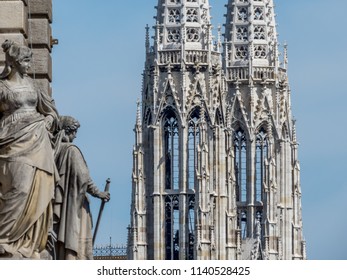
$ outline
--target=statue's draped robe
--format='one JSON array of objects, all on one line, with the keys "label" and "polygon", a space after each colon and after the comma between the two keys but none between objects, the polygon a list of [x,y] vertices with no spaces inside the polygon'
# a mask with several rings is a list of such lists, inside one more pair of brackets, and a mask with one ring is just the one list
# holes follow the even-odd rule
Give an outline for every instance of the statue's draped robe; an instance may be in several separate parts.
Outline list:
[{"label": "statue's draped robe", "polygon": [[65,259],[66,249],[76,252],[77,259],[92,259],[92,221],[87,192],[94,196],[98,194],[99,190],[94,184],[90,176],[86,162],[81,152],[78,147],[70,143],[62,143],[57,152],[56,161],[57,167],[59,171],[60,179],[56,188],[54,208],[54,213],[55,227],[57,234],[58,241],[57,246],[57,259]]},{"label": "statue's draped robe", "polygon": [[[53,152],[49,134],[45,124],[45,116],[51,115],[55,119],[59,118],[52,102],[46,95],[24,87],[10,88],[4,81],[0,81],[0,245],[10,254],[20,254],[27,258],[31,258],[35,252],[40,254],[45,248],[49,232],[52,228],[52,200],[54,195],[55,175],[55,166]],[[33,106],[22,110],[20,104],[28,103]],[[17,110],[12,110],[15,104]]]}]

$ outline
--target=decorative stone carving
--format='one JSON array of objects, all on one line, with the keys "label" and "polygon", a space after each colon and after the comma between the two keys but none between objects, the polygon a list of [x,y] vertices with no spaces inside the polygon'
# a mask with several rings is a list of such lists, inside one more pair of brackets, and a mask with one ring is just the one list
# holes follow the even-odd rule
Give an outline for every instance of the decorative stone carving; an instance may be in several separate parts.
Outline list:
[{"label": "decorative stone carving", "polygon": [[54,193],[55,175],[54,159],[49,134],[55,127],[58,117],[54,104],[50,98],[36,89],[32,79],[27,75],[32,57],[32,52],[28,47],[19,45],[7,40],[2,45],[6,58],[6,63],[4,71],[0,76],[0,257],[20,259],[21,258],[40,258],[40,254],[46,249],[46,244],[52,230],[52,201]]},{"label": "decorative stone carving", "polygon": [[56,245],[57,259],[92,259],[92,236],[91,232],[92,226],[91,213],[89,207],[89,200],[86,193],[109,202],[110,196],[109,192],[101,192],[95,185],[90,177],[88,168],[84,158],[79,148],[72,143],[76,135],[80,125],[78,121],[71,117],[67,116],[62,116],[60,125],[62,129],[57,136],[56,159],[56,163],[59,173],[60,179],[57,184],[55,193],[54,210],[54,228],[57,235],[57,243]]}]

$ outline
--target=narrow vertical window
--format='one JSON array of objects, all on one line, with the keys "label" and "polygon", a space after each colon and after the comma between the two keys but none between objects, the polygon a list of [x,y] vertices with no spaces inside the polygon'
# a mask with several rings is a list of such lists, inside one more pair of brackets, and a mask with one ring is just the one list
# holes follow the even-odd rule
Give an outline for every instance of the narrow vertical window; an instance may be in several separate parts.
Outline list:
[{"label": "narrow vertical window", "polygon": [[167,196],[165,200],[165,242],[166,260],[179,260],[179,201],[177,196]]},{"label": "narrow vertical window", "polygon": [[197,166],[197,146],[199,142],[199,138],[200,132],[198,123],[199,119],[199,115],[197,109],[191,116],[188,125],[188,189],[194,189],[195,187],[195,182],[196,178],[195,174]]},{"label": "narrow vertical window", "polygon": [[242,239],[246,239],[247,237],[247,213],[246,211],[242,211],[239,216],[239,223],[241,231],[241,237]]},{"label": "narrow vertical window", "polygon": [[166,189],[170,189],[177,190],[179,189],[179,135],[178,124],[177,119],[171,115],[166,118],[164,126],[165,160],[165,185]]},{"label": "narrow vertical window", "polygon": [[240,129],[235,132],[234,137],[234,141],[235,169],[237,188],[237,201],[244,202],[246,202],[247,198],[247,172],[246,174],[247,169],[246,167],[247,161],[246,163],[247,155],[247,144],[245,135],[244,130]]},{"label": "narrow vertical window", "polygon": [[266,131],[262,128],[257,135],[256,140],[256,145],[255,174],[256,178],[255,179],[255,200],[259,202],[263,201],[263,185],[265,177],[265,159],[267,158],[268,148],[266,133]]},{"label": "narrow vertical window", "polygon": [[188,220],[188,245],[188,259],[190,260],[194,260],[194,254],[195,234],[195,226],[196,222],[195,215],[195,195],[190,195],[189,198]]}]

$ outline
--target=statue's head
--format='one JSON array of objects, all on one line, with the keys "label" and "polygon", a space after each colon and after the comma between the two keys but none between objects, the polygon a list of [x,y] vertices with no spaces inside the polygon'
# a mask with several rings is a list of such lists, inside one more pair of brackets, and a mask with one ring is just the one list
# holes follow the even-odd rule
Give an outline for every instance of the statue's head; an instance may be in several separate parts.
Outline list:
[{"label": "statue's head", "polygon": [[32,53],[31,49],[26,46],[22,46],[12,41],[8,40],[6,40],[2,45],[2,47],[6,57],[6,63],[5,68],[3,72],[0,77],[3,78],[9,76],[12,70],[15,69],[22,74],[27,74],[28,71],[30,67],[30,65],[32,58]]},{"label": "statue's head", "polygon": [[65,133],[65,137],[63,139],[64,142],[73,142],[73,141],[76,137],[79,126],[80,128],[80,123],[74,118],[70,116],[61,116],[60,119],[60,124],[62,131],[63,129]]}]

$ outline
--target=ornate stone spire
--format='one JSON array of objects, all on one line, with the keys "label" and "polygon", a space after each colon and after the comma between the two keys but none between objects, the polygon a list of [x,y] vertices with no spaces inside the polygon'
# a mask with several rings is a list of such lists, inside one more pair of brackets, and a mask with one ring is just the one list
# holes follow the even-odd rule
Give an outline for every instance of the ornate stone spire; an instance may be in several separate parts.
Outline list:
[{"label": "ornate stone spire", "polygon": [[228,4],[226,28],[225,31],[225,38],[229,45],[230,52],[228,61],[226,62],[228,66],[240,66],[252,64],[252,66],[275,66],[275,60],[277,59],[274,54],[277,46],[277,38],[273,0],[229,0]]},{"label": "ornate stone spire", "polygon": [[160,46],[159,49],[163,50],[170,49],[180,49],[183,43],[187,49],[206,49],[209,44],[211,35],[210,32],[210,23],[209,0],[159,0],[158,2],[156,19],[157,23],[160,27],[161,35],[158,42]]}]

